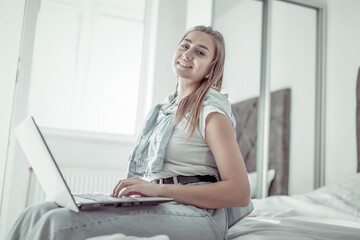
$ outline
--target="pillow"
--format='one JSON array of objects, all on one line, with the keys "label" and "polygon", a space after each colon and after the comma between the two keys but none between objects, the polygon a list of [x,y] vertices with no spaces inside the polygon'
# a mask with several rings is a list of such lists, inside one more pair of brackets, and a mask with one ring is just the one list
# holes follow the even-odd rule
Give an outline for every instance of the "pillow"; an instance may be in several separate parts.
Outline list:
[{"label": "pillow", "polygon": [[[257,172],[250,172],[249,174],[248,172],[248,177],[250,185],[251,194],[251,198],[254,198],[256,194],[257,190]],[[267,191],[268,193],[269,189],[271,183],[274,179],[275,175],[275,169],[270,169],[268,170],[267,179]]]},{"label": "pillow", "polygon": [[353,215],[360,217],[360,173],[356,173],[340,180],[335,183],[327,185],[310,192],[297,196],[297,198],[308,200],[312,202],[316,202],[319,204]]}]

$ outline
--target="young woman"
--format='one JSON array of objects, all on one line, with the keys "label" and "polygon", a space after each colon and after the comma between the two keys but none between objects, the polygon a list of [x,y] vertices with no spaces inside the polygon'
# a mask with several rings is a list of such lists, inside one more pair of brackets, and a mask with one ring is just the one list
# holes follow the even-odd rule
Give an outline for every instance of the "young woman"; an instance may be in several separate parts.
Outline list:
[{"label": "young woman", "polygon": [[234,134],[235,124],[227,97],[219,92],[222,84],[225,53],[224,41],[222,35],[210,27],[196,26],[185,33],[175,53],[173,60],[173,69],[177,79],[176,92],[169,96],[166,101],[155,106],[149,114],[139,139],[130,157],[128,173],[129,178],[119,181],[111,196],[116,197],[134,195],[171,197],[176,201],[155,206],[142,206],[130,208],[108,208],[86,212],[74,213],[51,202],[46,202],[29,208],[19,217],[10,234],[10,239],[85,239],[89,237],[119,233],[142,237],[147,237],[159,234],[166,234],[172,239],[225,239],[228,227],[248,214],[252,210],[249,185],[246,169]]}]

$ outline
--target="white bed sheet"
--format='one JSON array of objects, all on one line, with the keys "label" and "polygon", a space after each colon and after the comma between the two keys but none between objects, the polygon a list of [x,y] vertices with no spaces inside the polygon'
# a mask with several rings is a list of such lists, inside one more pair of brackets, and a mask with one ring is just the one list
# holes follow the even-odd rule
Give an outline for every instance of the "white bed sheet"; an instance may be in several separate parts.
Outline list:
[{"label": "white bed sheet", "polygon": [[330,186],[327,186],[305,194],[290,196],[274,196],[263,199],[253,199],[254,211],[251,215],[257,216],[246,218],[234,226],[229,231],[228,238],[237,240],[282,239],[291,239],[295,240],[300,239],[322,239],[326,240],[339,239],[346,240],[360,240],[360,174],[356,174]]}]

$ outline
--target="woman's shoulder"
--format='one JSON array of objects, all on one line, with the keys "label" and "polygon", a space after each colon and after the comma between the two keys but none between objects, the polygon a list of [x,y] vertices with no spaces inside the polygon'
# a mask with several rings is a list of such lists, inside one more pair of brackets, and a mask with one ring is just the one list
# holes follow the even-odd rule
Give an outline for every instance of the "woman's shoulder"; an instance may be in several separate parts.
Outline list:
[{"label": "woman's shoulder", "polygon": [[203,115],[206,118],[207,115],[212,112],[217,112],[225,114],[230,120],[235,128],[236,124],[236,122],[232,113],[231,103],[229,102],[228,98],[228,94],[224,94],[216,90],[217,89],[210,88],[204,100],[203,105],[204,112]]},{"label": "woman's shoulder", "polygon": [[227,105],[231,104],[230,103],[228,99],[228,94],[224,93],[222,93],[219,91],[213,88],[210,88],[207,93],[205,97],[204,102],[208,102],[206,101],[213,102],[218,102]]},{"label": "woman's shoulder", "polygon": [[228,94],[225,94],[218,91],[216,89],[210,88],[207,93],[206,95],[203,103],[203,107],[208,106],[213,106],[218,108],[225,112],[231,112],[231,104],[228,99]]}]

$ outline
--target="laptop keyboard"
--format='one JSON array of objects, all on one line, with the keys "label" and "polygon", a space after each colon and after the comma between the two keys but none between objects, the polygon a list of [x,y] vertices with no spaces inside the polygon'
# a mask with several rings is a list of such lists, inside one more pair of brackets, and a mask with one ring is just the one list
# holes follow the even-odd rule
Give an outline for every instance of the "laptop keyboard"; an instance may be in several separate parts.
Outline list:
[{"label": "laptop keyboard", "polygon": [[[110,195],[102,194],[74,194],[75,197],[78,197],[86,199],[91,200],[98,202],[118,202],[119,200],[119,198],[108,196]],[[121,199],[132,199],[134,198],[128,197],[121,197]]]}]

